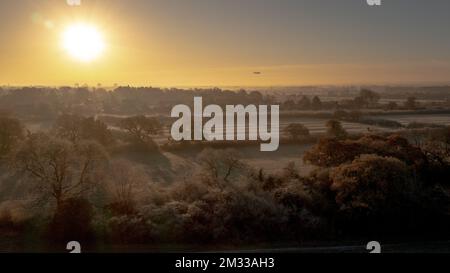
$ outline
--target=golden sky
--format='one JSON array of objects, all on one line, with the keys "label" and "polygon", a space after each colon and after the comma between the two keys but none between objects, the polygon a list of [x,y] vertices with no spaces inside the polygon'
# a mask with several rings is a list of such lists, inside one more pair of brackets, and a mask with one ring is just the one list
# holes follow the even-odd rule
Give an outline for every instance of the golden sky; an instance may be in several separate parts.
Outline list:
[{"label": "golden sky", "polygon": [[[111,86],[117,84],[168,86],[256,86],[331,84],[439,83],[450,83],[450,34],[440,26],[444,24],[450,25],[450,20],[446,11],[450,6],[448,1],[437,1],[435,5],[420,6],[419,2],[407,13],[401,11],[411,1],[401,0],[376,10],[365,5],[364,1],[350,0],[339,5],[329,1],[260,0],[234,1],[179,0],[153,1],[85,0],[80,7],[69,7],[64,0],[1,0],[0,8],[0,85],[65,85],[82,84]],[[99,57],[91,62],[81,62],[71,57],[61,45],[64,29],[78,22],[89,24],[98,29],[105,41],[105,49]]]}]

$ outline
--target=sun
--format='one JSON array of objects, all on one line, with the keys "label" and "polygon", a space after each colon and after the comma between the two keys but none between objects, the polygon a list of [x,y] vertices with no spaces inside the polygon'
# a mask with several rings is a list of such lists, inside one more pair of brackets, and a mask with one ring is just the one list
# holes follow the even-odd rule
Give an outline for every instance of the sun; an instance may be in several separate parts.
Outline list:
[{"label": "sun", "polygon": [[105,44],[103,38],[101,34],[97,29],[97,28],[91,25],[83,23],[78,23],[69,26],[63,31],[62,38],[62,46],[72,58],[82,62],[89,62],[93,61],[101,56],[105,48]]}]

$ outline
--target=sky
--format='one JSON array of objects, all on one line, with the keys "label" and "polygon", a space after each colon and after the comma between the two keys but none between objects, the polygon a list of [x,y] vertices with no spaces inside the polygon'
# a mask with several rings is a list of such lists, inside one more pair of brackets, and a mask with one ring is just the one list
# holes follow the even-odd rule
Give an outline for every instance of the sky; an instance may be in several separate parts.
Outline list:
[{"label": "sky", "polygon": [[[85,84],[152,86],[265,86],[373,84],[450,84],[450,0],[382,0],[382,5],[377,7],[368,6],[365,0],[126,0],[82,0],[81,6],[69,6],[65,0],[0,0],[0,85],[62,85]],[[105,43],[105,49],[98,58],[88,63],[73,59],[61,45],[64,29],[78,22],[87,23],[98,29]]]}]

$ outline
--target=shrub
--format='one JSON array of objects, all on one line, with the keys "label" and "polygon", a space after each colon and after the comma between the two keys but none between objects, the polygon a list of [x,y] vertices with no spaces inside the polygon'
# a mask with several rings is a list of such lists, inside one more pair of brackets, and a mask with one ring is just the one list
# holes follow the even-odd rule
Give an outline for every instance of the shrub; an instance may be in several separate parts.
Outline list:
[{"label": "shrub", "polygon": [[340,139],[345,138],[346,138],[348,134],[342,126],[341,122],[340,122],[336,120],[330,120],[326,123],[327,131],[327,136],[338,138]]},{"label": "shrub", "polygon": [[355,140],[321,139],[312,149],[306,152],[303,158],[306,162],[319,166],[325,167],[336,166],[353,160],[357,157],[363,154],[376,154],[381,156],[385,156],[397,158],[409,165],[414,165],[419,167],[425,165],[427,161],[425,154],[420,149],[409,144],[406,139],[397,135],[392,135],[388,137],[385,137],[373,135],[367,135]]},{"label": "shrub", "polygon": [[336,194],[336,202],[339,206],[341,210],[359,211],[365,215],[384,213],[386,209],[393,210],[401,206],[405,199],[408,199],[415,190],[416,185],[414,185],[412,176],[410,170],[405,163],[395,158],[389,157],[382,157],[375,155],[362,155],[350,163],[343,164],[331,171],[330,178],[332,182],[331,188]]},{"label": "shrub", "polygon": [[292,139],[296,140],[300,137],[309,136],[310,134],[309,130],[303,124],[297,123],[290,123],[285,129],[286,132],[291,138]]}]

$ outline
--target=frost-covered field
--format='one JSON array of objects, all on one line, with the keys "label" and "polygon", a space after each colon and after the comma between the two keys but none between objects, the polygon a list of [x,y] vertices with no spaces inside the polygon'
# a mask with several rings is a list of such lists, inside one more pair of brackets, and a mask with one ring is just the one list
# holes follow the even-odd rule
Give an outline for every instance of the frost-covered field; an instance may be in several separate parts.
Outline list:
[{"label": "frost-covered field", "polygon": [[399,122],[403,125],[408,125],[409,123],[416,122],[433,124],[449,126],[450,124],[450,114],[436,114],[424,115],[420,114],[422,115],[387,115],[383,116],[383,119],[386,119],[395,121]]}]

